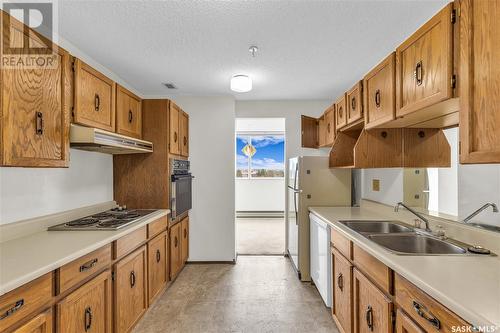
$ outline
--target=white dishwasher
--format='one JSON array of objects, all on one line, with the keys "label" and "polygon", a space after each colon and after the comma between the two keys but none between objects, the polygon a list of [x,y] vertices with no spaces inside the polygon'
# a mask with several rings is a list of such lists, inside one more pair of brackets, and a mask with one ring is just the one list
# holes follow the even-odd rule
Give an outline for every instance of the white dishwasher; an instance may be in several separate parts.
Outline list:
[{"label": "white dishwasher", "polygon": [[327,307],[332,307],[332,290],[331,269],[330,238],[330,229],[326,222],[325,222],[315,215],[311,213],[309,214],[310,222],[310,265],[311,277]]}]

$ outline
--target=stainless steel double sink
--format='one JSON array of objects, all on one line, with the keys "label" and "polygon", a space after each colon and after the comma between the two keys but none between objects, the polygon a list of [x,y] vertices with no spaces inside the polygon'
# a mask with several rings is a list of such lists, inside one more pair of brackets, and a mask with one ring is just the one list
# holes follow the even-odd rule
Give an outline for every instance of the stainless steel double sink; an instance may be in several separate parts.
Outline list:
[{"label": "stainless steel double sink", "polygon": [[467,250],[470,246],[455,240],[438,238],[426,232],[408,226],[399,221],[367,220],[352,220],[350,221],[340,221],[342,224],[392,252],[403,255],[461,255],[474,254]]}]

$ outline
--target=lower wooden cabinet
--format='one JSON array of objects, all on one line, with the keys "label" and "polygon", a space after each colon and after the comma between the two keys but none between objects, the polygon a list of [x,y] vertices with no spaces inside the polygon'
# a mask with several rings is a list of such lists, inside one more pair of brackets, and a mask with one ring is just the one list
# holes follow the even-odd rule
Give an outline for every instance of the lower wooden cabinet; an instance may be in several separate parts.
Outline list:
[{"label": "lower wooden cabinet", "polygon": [[181,256],[181,223],[177,223],[171,227],[170,232],[169,242],[170,264],[170,278],[172,279],[176,277],[182,267]]},{"label": "lower wooden cabinet", "polygon": [[371,332],[380,333],[390,333],[393,331],[392,316],[392,302],[371,282],[359,271],[355,267],[353,275],[354,295],[353,293],[354,303],[354,333],[367,333]]},{"label": "lower wooden cabinet", "polygon": [[149,241],[147,246],[148,252],[148,300],[150,305],[163,289],[167,282],[168,278],[167,271],[168,267],[167,252],[167,243],[168,237],[166,232],[164,232]]},{"label": "lower wooden cabinet", "polygon": [[112,316],[111,308],[112,304],[111,295],[111,275],[110,271],[105,271],[89,282],[85,284],[72,293],[57,304],[57,331],[61,333],[111,333],[112,326],[111,314]]},{"label": "lower wooden cabinet", "polygon": [[396,333],[425,333],[425,331],[420,328],[416,323],[400,310],[397,311],[396,320]]},{"label": "lower wooden cabinet", "polygon": [[32,319],[27,323],[13,332],[15,333],[53,333],[53,313],[51,308],[46,311],[38,315]]},{"label": "lower wooden cabinet", "polygon": [[137,250],[118,262],[114,267],[114,333],[129,332],[135,325],[147,309],[146,260],[146,247],[143,246]]},{"label": "lower wooden cabinet", "polygon": [[181,221],[181,262],[183,266],[186,262],[188,258],[189,254],[189,218],[187,217]]},{"label": "lower wooden cabinet", "polygon": [[352,331],[352,265],[345,257],[340,254],[337,250],[333,249],[332,252],[333,274],[333,279],[332,283],[333,289],[333,299],[332,314],[335,321],[340,332],[347,333],[353,332]]}]

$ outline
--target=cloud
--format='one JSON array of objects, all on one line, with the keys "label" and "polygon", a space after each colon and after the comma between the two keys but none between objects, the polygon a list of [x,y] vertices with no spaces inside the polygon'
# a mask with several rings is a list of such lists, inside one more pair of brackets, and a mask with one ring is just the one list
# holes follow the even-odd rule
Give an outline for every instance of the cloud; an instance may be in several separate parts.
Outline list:
[{"label": "cloud", "polygon": [[280,135],[276,136],[266,135],[268,136],[253,136],[252,139],[252,143],[255,148],[262,148],[267,146],[272,145],[278,144],[284,142],[284,136]]},{"label": "cloud", "polygon": [[252,159],[251,163],[252,169],[257,169],[276,170],[284,170],[284,163],[281,163],[271,158],[264,158],[260,159]]}]

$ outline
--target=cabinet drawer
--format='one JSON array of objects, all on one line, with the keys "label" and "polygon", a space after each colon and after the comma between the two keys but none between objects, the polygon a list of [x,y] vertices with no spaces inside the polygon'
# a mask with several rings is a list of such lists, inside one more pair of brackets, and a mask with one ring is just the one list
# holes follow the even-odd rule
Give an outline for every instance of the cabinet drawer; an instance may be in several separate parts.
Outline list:
[{"label": "cabinet drawer", "polygon": [[363,112],[362,89],[362,82],[360,81],[353,87],[347,92],[347,124],[351,124],[363,118]]},{"label": "cabinet drawer", "polygon": [[111,244],[109,244],[72,262],[61,267],[58,271],[59,293],[62,293],[99,271],[110,264],[111,260]]},{"label": "cabinet drawer", "polygon": [[35,317],[21,327],[15,330],[14,333],[53,333],[53,315],[52,310],[50,307],[49,309]]},{"label": "cabinet drawer", "polygon": [[147,227],[148,238],[150,239],[152,238],[163,231],[166,230],[167,226],[167,216],[164,216],[148,224]]},{"label": "cabinet drawer", "polygon": [[398,308],[396,318],[396,333],[424,333],[424,331],[409,317],[400,310]]},{"label": "cabinet drawer", "polygon": [[365,129],[376,127],[395,119],[395,53],[393,52],[363,78],[363,89],[364,101],[363,105],[365,109]]},{"label": "cabinet drawer", "polygon": [[393,304],[386,296],[359,271],[355,267],[353,275],[354,295],[354,333],[391,333],[393,325],[391,316]]},{"label": "cabinet drawer", "polygon": [[132,232],[130,234],[126,235],[115,241],[114,240],[113,247],[114,259],[119,258],[130,252],[146,241],[147,237],[146,226]]},{"label": "cabinet drawer", "polygon": [[74,83],[75,87],[74,102],[74,122],[80,124],[113,132],[115,131],[115,93],[114,82],[79,59],[75,59],[75,79]]},{"label": "cabinet drawer", "polygon": [[2,332],[6,329],[34,312],[39,310],[44,306],[50,303],[53,293],[53,282],[52,273],[49,273],[37,279],[10,292],[0,297],[0,332]]},{"label": "cabinet drawer", "polygon": [[399,275],[395,273],[395,289],[396,303],[418,323],[422,327],[428,332],[451,332],[453,327],[470,327],[469,324],[408,281]]},{"label": "cabinet drawer", "polygon": [[141,99],[137,96],[120,85],[116,85],[116,132],[125,135],[141,139],[142,137],[142,116]]},{"label": "cabinet drawer", "polygon": [[390,293],[391,289],[392,279],[392,273],[391,269],[377,259],[372,256],[358,246],[353,244],[353,261],[356,266],[362,271],[369,275],[373,282],[386,293]]},{"label": "cabinet drawer", "polygon": [[333,293],[333,301],[332,314],[340,331],[344,333],[350,333],[352,329],[352,265],[341,253],[334,249],[332,251],[333,275],[332,279]]},{"label": "cabinet drawer", "polygon": [[347,110],[346,95],[344,94],[336,101],[335,105],[336,113],[336,129],[340,129],[347,124]]},{"label": "cabinet drawer", "polygon": [[150,240],[147,246],[148,258],[148,296],[149,304],[152,304],[153,301],[158,295],[166,284],[168,279],[167,272],[167,235],[165,231],[151,240]]},{"label": "cabinet drawer", "polygon": [[57,326],[59,332],[82,332],[111,333],[112,318],[111,309],[111,275],[109,270],[104,272],[79,288],[57,304]]},{"label": "cabinet drawer", "polygon": [[338,231],[333,228],[329,228],[331,229],[331,242],[334,247],[343,255],[350,260],[351,258],[352,260],[352,244],[350,240],[345,237]]}]

